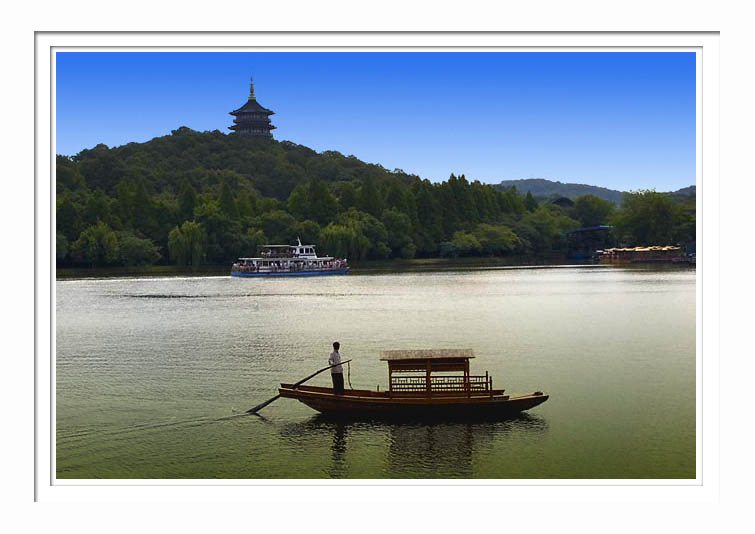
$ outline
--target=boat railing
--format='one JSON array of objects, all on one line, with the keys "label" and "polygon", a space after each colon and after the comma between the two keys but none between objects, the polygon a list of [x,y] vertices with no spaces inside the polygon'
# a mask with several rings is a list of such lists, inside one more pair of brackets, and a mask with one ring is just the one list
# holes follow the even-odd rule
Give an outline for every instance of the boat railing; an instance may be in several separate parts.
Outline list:
[{"label": "boat railing", "polygon": [[346,267],[345,263],[341,262],[326,263],[321,265],[316,264],[306,265],[299,262],[292,263],[287,266],[268,265],[232,264],[232,272],[306,272],[333,271],[345,269]]},{"label": "boat railing", "polygon": [[442,376],[391,376],[390,393],[399,394],[420,394],[431,395],[437,393],[479,394],[492,392],[492,378],[486,374],[478,376],[474,375]]}]

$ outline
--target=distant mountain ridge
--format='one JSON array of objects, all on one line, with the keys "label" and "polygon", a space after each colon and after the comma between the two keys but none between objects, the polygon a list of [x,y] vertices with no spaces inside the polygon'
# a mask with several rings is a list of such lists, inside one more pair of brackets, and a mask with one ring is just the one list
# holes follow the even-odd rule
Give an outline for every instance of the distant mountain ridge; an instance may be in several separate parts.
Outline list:
[{"label": "distant mountain ridge", "polygon": [[[536,198],[543,198],[562,197],[573,198],[587,194],[591,194],[615,203],[620,203],[624,192],[603,187],[584,184],[566,183],[539,178],[532,179],[504,180],[493,187],[500,190],[507,189],[513,186],[521,193],[529,192]],[[692,185],[670,193],[676,197],[688,197],[696,195],[696,186]]]}]

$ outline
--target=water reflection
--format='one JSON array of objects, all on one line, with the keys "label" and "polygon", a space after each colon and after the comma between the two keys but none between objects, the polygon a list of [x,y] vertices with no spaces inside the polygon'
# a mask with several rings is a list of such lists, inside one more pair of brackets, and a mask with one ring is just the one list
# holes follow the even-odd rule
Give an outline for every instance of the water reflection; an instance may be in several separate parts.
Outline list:
[{"label": "water reflection", "polygon": [[516,418],[498,421],[456,422],[434,422],[423,424],[391,425],[387,458],[387,469],[392,478],[471,478],[476,475],[473,466],[476,455],[492,447],[495,442],[510,439],[511,434],[532,433],[543,433],[547,428],[546,420],[538,417],[524,414]]},{"label": "water reflection", "polygon": [[387,478],[473,478],[477,476],[473,464],[478,454],[492,448],[495,443],[510,440],[521,441],[524,434],[541,434],[548,430],[546,419],[528,414],[522,414],[515,418],[503,420],[447,421],[436,420],[422,421],[349,420],[318,414],[305,421],[285,425],[280,431],[280,436],[292,449],[311,452],[316,449],[324,455],[327,448],[330,458],[324,473],[330,478],[343,478],[348,476],[347,454],[357,444],[368,442],[385,444],[378,461],[383,463],[380,476]]},{"label": "water reflection", "polygon": [[330,478],[340,478],[346,475],[345,464],[346,443],[347,433],[347,425],[343,423],[335,422],[333,432],[333,439],[331,449],[331,465],[328,474]]},{"label": "water reflection", "polygon": [[280,430],[280,437],[287,442],[294,450],[305,451],[311,454],[313,449],[322,451],[324,448],[328,448],[330,453],[330,462],[327,469],[327,478],[343,478],[347,476],[346,469],[346,457],[348,438],[351,432],[358,424],[338,419],[330,419],[321,415],[317,415],[308,420],[297,423],[287,424]]}]

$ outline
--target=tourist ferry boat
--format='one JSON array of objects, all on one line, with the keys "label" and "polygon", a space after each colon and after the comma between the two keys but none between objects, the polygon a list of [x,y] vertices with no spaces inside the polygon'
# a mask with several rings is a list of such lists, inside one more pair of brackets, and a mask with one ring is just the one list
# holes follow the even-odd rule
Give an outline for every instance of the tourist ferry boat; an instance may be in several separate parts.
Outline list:
[{"label": "tourist ferry boat", "polygon": [[474,358],[472,349],[436,349],[432,350],[398,350],[382,351],[380,359],[388,363],[388,391],[352,389],[346,389],[342,395],[335,394],[333,388],[282,383],[279,389],[280,397],[296,399],[315,410],[327,414],[358,416],[460,416],[508,417],[535,407],[548,400],[550,396],[540,391],[519,395],[506,395],[503,389],[493,389],[492,379],[487,372],[483,375],[470,375],[469,359]]},{"label": "tourist ferry boat", "polygon": [[315,245],[303,245],[298,239],[298,245],[268,245],[260,246],[258,250],[259,257],[239,258],[232,266],[231,275],[241,277],[282,276],[343,275],[348,273],[349,269],[346,259],[337,259],[329,256],[319,257],[315,254]]}]

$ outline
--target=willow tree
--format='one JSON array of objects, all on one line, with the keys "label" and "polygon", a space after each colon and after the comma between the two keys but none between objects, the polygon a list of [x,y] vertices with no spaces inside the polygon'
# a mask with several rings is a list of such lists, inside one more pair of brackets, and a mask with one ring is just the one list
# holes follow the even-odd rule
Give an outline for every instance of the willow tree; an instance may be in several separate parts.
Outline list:
[{"label": "willow tree", "polygon": [[200,265],[203,256],[205,252],[207,239],[206,233],[201,224],[191,221],[185,221],[181,227],[176,226],[170,233],[168,237],[168,246],[170,259],[179,265],[190,265],[193,267]]}]

